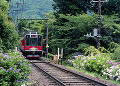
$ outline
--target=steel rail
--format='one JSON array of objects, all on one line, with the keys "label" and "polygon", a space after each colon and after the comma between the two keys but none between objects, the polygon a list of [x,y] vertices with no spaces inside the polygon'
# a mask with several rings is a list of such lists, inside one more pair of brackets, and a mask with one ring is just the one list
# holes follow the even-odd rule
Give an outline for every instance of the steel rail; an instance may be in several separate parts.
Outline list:
[{"label": "steel rail", "polygon": [[54,65],[50,63],[46,62],[46,63],[51,65],[52,66],[56,67],[62,70],[73,74],[79,76],[88,80],[93,81],[93,82],[103,86],[111,86],[106,84],[105,83],[99,82],[98,81],[86,76],[81,75],[77,73],[73,72],[69,70],[64,69],[60,67]]},{"label": "steel rail", "polygon": [[[49,77],[56,83],[60,86],[68,86],[61,81],[56,78],[50,74],[48,73],[44,70],[35,64],[33,63],[35,62],[29,62],[32,64],[36,67],[43,72]],[[47,61],[47,63],[48,63],[48,62]]]}]

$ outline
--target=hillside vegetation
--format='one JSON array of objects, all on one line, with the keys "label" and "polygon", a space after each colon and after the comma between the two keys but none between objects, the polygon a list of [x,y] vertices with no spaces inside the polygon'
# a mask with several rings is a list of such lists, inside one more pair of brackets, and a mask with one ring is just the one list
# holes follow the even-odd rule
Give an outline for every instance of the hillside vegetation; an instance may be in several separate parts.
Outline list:
[{"label": "hillside vegetation", "polygon": [[[54,3],[53,0],[11,0],[10,5],[11,3],[10,15],[15,18],[14,19],[18,18],[17,17],[17,12],[13,11],[15,12],[13,13],[14,12],[12,11],[17,9],[17,3],[16,5],[17,2],[21,3],[19,7],[20,7],[19,11],[20,9],[19,14],[19,18],[25,18],[23,17],[28,18],[44,18],[43,14],[49,13],[49,11],[53,11],[52,3],[53,4]],[[13,15],[14,13],[14,17]]]}]

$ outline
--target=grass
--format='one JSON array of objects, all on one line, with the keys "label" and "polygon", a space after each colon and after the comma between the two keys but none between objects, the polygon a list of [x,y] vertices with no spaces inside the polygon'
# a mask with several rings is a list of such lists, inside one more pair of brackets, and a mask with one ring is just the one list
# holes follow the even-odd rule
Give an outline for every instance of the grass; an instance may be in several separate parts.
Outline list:
[{"label": "grass", "polygon": [[50,58],[47,59],[46,57],[45,57],[39,57],[42,58],[44,60],[54,61]]}]

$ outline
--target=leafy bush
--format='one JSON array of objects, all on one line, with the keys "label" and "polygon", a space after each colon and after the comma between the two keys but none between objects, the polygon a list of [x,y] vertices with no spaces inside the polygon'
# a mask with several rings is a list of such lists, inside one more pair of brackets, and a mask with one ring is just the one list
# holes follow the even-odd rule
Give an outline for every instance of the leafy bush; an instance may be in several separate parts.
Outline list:
[{"label": "leafy bush", "polygon": [[0,85],[3,86],[20,86],[22,84],[27,82],[28,76],[30,73],[30,69],[31,71],[30,67],[29,62],[24,59],[22,55],[23,54],[21,54],[18,52],[15,52],[11,53],[6,53],[4,54],[0,53]]},{"label": "leafy bush", "polygon": [[92,56],[98,54],[99,56],[100,52],[100,51],[95,48],[94,46],[90,46],[90,47],[84,49],[85,53],[85,55],[91,55]]},{"label": "leafy bush", "polygon": [[110,67],[110,64],[106,64],[106,61],[111,59],[108,57],[102,57],[97,55],[95,56],[80,56],[74,60],[74,63],[75,67],[82,69],[84,69],[91,72],[95,72],[101,74],[102,70],[108,67],[109,65]]},{"label": "leafy bush", "polygon": [[66,63],[68,67],[69,66],[73,66],[73,61],[69,59],[68,59]]},{"label": "leafy bush", "polygon": [[[100,53],[103,52],[107,52],[106,49],[102,48],[98,49],[101,51],[99,51],[93,47],[88,47],[90,48],[86,48],[86,50],[85,55],[89,55],[90,56],[77,55],[79,56],[75,56],[74,55],[75,59],[68,59],[69,64],[71,63],[76,68],[78,68],[82,70],[86,70],[91,72],[95,72],[103,76],[104,78],[109,79],[113,79],[117,81],[120,81],[120,62],[117,62],[117,63],[110,58],[112,54],[113,53]],[[118,58],[119,57],[119,53],[120,51],[119,47],[117,48],[116,49],[114,55],[115,57],[115,54]]]},{"label": "leafy bush", "polygon": [[3,46],[1,37],[0,40],[0,52],[4,51],[2,50],[5,49],[5,46]]},{"label": "leafy bush", "polygon": [[116,48],[112,58],[113,60],[117,60],[120,61],[120,46]]},{"label": "leafy bush", "polygon": [[52,59],[53,59],[53,57],[54,55],[50,53],[48,53],[48,57]]},{"label": "leafy bush", "polygon": [[101,75],[107,79],[113,79],[117,81],[120,81],[120,65],[118,65],[120,62],[116,63],[113,63],[113,61],[109,62],[109,61],[106,63],[110,63],[114,65],[110,67],[103,70],[102,73],[104,75]]},{"label": "leafy bush", "polygon": [[78,48],[74,50],[81,52],[83,52],[84,49],[90,46],[88,45],[90,44],[84,43],[80,43],[82,44],[78,44]]},{"label": "leafy bush", "polygon": [[5,53],[7,51],[5,50],[13,49],[17,46],[19,45],[18,34],[15,28],[15,26],[12,20],[11,21],[8,15],[9,5],[9,3],[5,0],[0,0],[0,46],[1,44],[1,39],[2,41],[2,47],[0,47],[0,48],[4,50]]},{"label": "leafy bush", "polygon": [[[102,74],[102,70],[103,70],[108,67],[112,66],[112,64],[107,64],[106,62],[111,60],[110,56],[105,53],[102,53],[93,46],[91,46],[89,47],[84,49],[85,51],[85,55],[89,55],[90,56],[77,55],[79,56],[75,57],[75,59],[71,61],[70,59],[69,62],[73,62],[73,66],[76,68],[83,69],[91,72],[95,72],[99,74]],[[101,51],[104,52],[105,52],[105,49],[104,48],[100,48]]]},{"label": "leafy bush", "polygon": [[109,44],[108,52],[109,50],[111,53],[115,53],[113,52],[115,51],[117,47],[118,47],[120,46],[116,43],[112,42]]}]

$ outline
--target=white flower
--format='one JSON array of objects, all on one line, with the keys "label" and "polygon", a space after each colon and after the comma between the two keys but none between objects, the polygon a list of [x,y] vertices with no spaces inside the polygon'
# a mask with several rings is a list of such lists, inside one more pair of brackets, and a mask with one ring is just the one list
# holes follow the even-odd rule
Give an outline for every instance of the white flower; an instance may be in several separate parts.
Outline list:
[{"label": "white flower", "polygon": [[103,72],[104,76],[106,73],[107,72]]},{"label": "white flower", "polygon": [[102,66],[105,67],[105,65]]},{"label": "white flower", "polygon": [[120,80],[118,79],[117,77],[116,81]]},{"label": "white flower", "polygon": [[83,62],[81,66],[84,66]]},{"label": "white flower", "polygon": [[83,62],[86,63],[86,60]]},{"label": "white flower", "polygon": [[100,62],[100,61],[101,60],[97,61]]},{"label": "white flower", "polygon": [[118,76],[118,79],[120,79],[120,76]]},{"label": "white flower", "polygon": [[107,69],[107,72],[110,73],[114,70],[112,69]]},{"label": "white flower", "polygon": [[118,73],[116,72],[115,76],[118,76]]},{"label": "white flower", "polygon": [[97,58],[92,58],[92,60],[95,60]]}]

